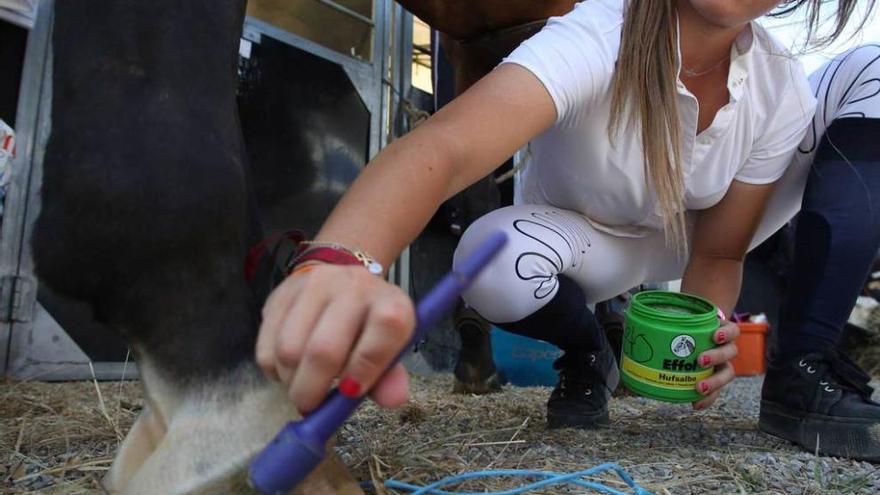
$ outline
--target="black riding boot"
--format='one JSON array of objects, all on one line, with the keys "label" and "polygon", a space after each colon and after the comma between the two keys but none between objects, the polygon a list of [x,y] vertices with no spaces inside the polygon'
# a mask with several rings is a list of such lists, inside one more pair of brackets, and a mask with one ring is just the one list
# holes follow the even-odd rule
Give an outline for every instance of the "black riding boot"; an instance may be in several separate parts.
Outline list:
[{"label": "black riding boot", "polygon": [[548,427],[552,428],[565,427],[591,428],[608,423],[607,401],[620,380],[613,351],[596,318],[586,305],[586,297],[582,289],[570,278],[560,275],[558,292],[551,301],[531,315],[517,322],[497,324],[500,328],[521,335],[542,340],[555,345],[565,352],[553,365],[559,372],[559,380],[547,404]]},{"label": "black riding boot", "polygon": [[554,363],[554,368],[559,370],[559,380],[548,401],[547,408],[548,427],[553,428],[572,427],[591,428],[609,424],[608,401],[619,381],[619,374],[613,350],[602,334],[603,347],[597,350],[591,351],[568,351]]}]

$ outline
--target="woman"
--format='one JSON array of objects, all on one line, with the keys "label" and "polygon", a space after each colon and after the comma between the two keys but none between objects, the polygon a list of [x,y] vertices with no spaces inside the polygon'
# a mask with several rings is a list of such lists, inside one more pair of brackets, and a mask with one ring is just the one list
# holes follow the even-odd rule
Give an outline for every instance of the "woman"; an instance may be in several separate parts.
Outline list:
[{"label": "woman", "polygon": [[[620,0],[588,0],[564,17],[551,19],[546,28],[515,51],[502,65],[416,130],[388,147],[367,167],[331,215],[289,279],[268,300],[256,351],[260,366],[287,385],[292,399],[303,413],[316,408],[337,375],[343,393],[355,396],[368,390],[381,406],[402,404],[407,394],[406,374],[400,365],[382,377],[383,370],[408,340],[414,323],[412,303],[401,291],[360,267],[338,265],[371,256],[386,267],[419,232],[442,201],[485,175],[529,141],[531,158],[523,174],[521,202],[478,220],[464,235],[455,257],[465,256],[488,231],[505,229],[513,241],[465,296],[466,303],[502,328],[551,342],[566,351],[557,364],[561,378],[547,406],[551,426],[590,426],[607,421],[607,396],[616,384],[615,360],[585,303],[605,299],[643,282],[683,278],[683,290],[709,298],[728,314],[737,299],[744,253],[790,218],[800,204],[805,166],[785,175],[814,114],[816,100],[798,64],[754,20],[778,5],[776,0],[674,0],[624,3]],[[714,335],[719,346],[698,356],[702,366],[715,366],[715,374],[695,386],[706,397],[693,405],[697,410],[709,406],[735,374],[728,362],[736,353],[737,326],[725,323]],[[839,25],[844,25],[854,2],[840,1]],[[783,176],[795,185],[774,194],[775,183]]]}]

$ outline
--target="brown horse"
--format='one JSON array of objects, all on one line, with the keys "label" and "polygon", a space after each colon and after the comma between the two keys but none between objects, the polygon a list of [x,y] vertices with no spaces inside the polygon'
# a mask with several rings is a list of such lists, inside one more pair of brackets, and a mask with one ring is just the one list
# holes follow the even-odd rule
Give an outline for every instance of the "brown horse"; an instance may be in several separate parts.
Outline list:
[{"label": "brown horse", "polygon": [[568,13],[579,0],[482,0],[478,1],[454,0],[397,0],[400,4],[441,33],[441,45],[455,68],[457,93],[461,93],[486,74],[523,41],[541,29],[548,18]]},{"label": "brown horse", "polygon": [[480,37],[490,33],[536,21],[542,21],[552,16],[563,15],[572,9],[577,0],[480,0],[476,1],[458,0],[397,0],[405,8],[429,24],[433,28],[457,40],[466,40]]}]

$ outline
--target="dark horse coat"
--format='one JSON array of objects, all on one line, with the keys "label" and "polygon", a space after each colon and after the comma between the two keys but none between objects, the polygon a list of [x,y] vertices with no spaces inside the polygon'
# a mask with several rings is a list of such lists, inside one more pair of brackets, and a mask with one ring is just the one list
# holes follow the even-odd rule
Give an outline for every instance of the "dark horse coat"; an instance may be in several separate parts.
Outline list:
[{"label": "dark horse coat", "polygon": [[[123,334],[135,351],[146,395],[146,407],[121,446],[104,485],[110,492],[132,494],[245,493],[244,470],[248,461],[294,413],[282,389],[264,378],[254,363],[254,346],[259,320],[259,304],[245,280],[243,269],[246,247],[260,234],[248,184],[243,143],[235,99],[237,54],[245,0],[117,0],[56,1],[53,41],[52,131],[44,161],[43,204],[32,241],[39,278],[56,291],[91,304],[97,319]],[[302,493],[361,493],[355,482],[331,460],[298,490]]]}]

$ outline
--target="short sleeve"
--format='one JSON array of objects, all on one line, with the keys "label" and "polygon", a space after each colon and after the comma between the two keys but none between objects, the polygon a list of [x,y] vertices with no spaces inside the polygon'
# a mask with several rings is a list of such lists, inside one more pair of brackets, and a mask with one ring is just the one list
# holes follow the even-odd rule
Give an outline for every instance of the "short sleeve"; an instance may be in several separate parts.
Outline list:
[{"label": "short sleeve", "polygon": [[746,183],[759,185],[774,183],[782,177],[790,164],[813,118],[816,105],[805,76],[801,79],[791,80],[778,103],[773,107],[767,124],[755,141],[751,154],[735,175],[735,180]]},{"label": "short sleeve", "polygon": [[608,10],[603,2],[590,2],[579,3],[573,11],[563,17],[552,17],[541,31],[524,42],[501,63],[512,63],[524,67],[536,76],[546,88],[556,107],[558,124],[571,118],[573,114],[583,111],[609,90],[617,46],[611,46],[610,40],[616,39],[619,45],[619,36],[610,36],[608,31],[619,31],[621,20],[620,15]]}]

